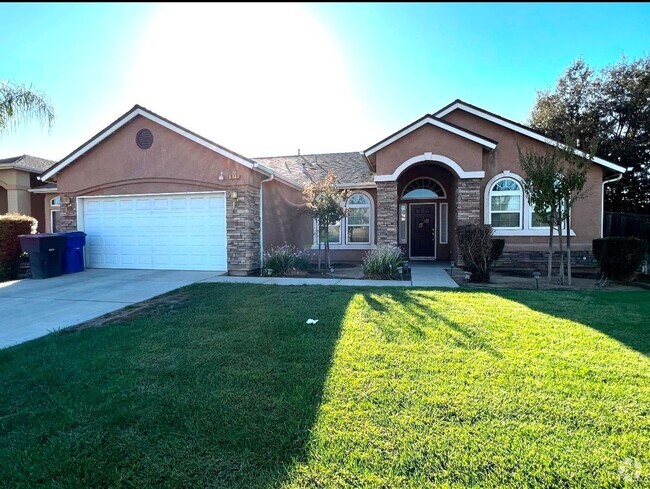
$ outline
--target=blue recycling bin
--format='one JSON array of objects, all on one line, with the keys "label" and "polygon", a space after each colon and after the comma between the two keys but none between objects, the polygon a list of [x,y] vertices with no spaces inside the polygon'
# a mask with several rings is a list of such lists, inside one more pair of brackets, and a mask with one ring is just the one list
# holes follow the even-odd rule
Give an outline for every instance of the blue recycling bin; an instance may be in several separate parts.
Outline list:
[{"label": "blue recycling bin", "polygon": [[85,245],[85,241],[86,233],[79,231],[74,231],[72,232],[67,232],[57,233],[57,234],[66,238],[65,245],[62,255],[62,274],[69,274],[84,271],[84,260],[83,249]]}]

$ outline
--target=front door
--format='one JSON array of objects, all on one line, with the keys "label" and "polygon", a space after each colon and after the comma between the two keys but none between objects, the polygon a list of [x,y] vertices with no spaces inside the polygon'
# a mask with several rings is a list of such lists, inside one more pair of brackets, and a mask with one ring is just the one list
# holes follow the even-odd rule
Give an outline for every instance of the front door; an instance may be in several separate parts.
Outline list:
[{"label": "front door", "polygon": [[410,204],[410,258],[424,258],[435,259],[435,213],[436,204]]}]

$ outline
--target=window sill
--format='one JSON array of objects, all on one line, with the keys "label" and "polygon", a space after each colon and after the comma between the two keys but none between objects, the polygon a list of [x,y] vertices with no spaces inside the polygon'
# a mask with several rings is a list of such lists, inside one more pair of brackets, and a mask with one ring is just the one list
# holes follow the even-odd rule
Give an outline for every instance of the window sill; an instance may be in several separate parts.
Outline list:
[{"label": "window sill", "polygon": [[[532,229],[503,229],[493,228],[494,232],[493,236],[528,236],[532,237],[539,236],[543,236],[548,237],[549,233],[548,228]],[[576,235],[572,229],[570,232],[570,236],[575,237]],[[553,236],[559,236],[557,230],[554,230]],[[562,236],[566,236],[566,232],[564,229]]]},{"label": "window sill", "polygon": [[[364,250],[375,249],[377,245],[369,244],[335,244],[331,243],[329,247],[331,251],[332,250]],[[313,244],[311,248],[313,250],[318,250],[318,244]],[[321,249],[324,249],[324,245],[321,245]]]}]

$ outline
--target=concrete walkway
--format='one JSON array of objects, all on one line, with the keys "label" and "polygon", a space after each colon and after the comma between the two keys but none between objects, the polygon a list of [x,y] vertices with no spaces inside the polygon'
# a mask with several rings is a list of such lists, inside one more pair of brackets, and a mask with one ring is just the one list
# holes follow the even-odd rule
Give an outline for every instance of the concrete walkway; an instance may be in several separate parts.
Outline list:
[{"label": "concrete walkway", "polygon": [[214,283],[251,283],[271,285],[330,285],[345,286],[402,287],[435,287],[458,288],[457,284],[443,268],[450,265],[444,262],[411,262],[411,281],[372,280],[356,279],[314,278],[307,277],[285,278],[250,276],[245,277],[227,276],[216,276],[200,281]]},{"label": "concrete walkway", "polygon": [[78,324],[193,283],[251,283],[273,285],[317,285],[393,287],[458,287],[443,268],[444,263],[409,262],[412,269],[412,281],[341,279],[248,277],[225,276],[218,272],[138,270],[109,270],[91,269],[78,273],[40,280],[29,279],[0,283],[0,310],[3,314],[0,318],[0,349],[40,337],[57,330]]}]

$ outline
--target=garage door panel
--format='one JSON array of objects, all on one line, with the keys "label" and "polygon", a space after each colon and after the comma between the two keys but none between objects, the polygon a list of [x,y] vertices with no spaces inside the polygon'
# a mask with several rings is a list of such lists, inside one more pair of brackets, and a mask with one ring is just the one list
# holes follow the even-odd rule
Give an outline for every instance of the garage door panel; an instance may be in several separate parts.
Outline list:
[{"label": "garage door panel", "polygon": [[178,269],[189,270],[227,270],[226,249],[225,201],[223,192],[214,194],[137,196],[95,198],[83,199],[83,227],[87,234],[86,259],[88,267],[105,268]]}]

